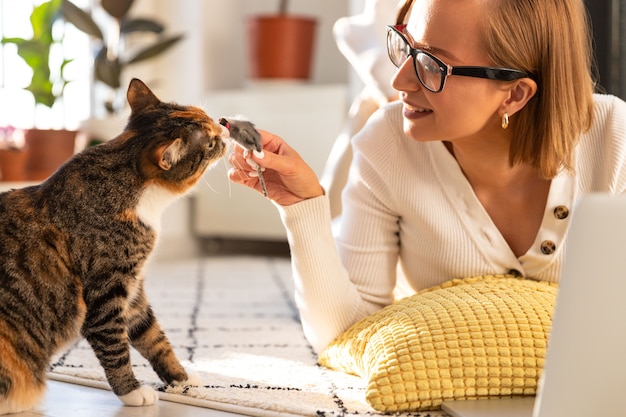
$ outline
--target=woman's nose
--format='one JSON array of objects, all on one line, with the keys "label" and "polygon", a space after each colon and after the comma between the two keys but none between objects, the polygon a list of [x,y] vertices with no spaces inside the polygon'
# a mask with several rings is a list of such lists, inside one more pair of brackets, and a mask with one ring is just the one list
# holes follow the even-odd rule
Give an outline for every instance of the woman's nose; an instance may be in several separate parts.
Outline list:
[{"label": "woman's nose", "polygon": [[408,57],[398,69],[394,75],[391,80],[391,84],[393,88],[399,91],[417,91],[422,87],[419,81],[415,72],[413,61],[412,57]]}]

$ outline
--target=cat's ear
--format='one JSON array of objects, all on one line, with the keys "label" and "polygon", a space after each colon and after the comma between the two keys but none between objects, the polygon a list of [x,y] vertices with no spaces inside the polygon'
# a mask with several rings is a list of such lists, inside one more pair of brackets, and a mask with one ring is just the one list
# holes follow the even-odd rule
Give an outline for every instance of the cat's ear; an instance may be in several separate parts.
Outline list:
[{"label": "cat's ear", "polygon": [[127,99],[133,113],[141,110],[149,106],[159,105],[160,101],[148,87],[140,80],[135,78],[131,80],[127,93]]},{"label": "cat's ear", "polygon": [[183,154],[182,147],[183,149],[183,143],[182,139],[178,138],[170,143],[166,145],[161,146],[155,150],[155,162],[161,169],[165,170],[169,170],[182,158]]}]

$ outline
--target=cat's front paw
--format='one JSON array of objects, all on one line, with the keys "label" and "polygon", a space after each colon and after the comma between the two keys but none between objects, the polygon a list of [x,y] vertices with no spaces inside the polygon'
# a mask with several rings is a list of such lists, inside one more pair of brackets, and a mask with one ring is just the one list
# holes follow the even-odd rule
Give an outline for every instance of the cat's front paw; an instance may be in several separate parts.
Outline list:
[{"label": "cat's front paw", "polygon": [[119,396],[120,400],[127,406],[144,406],[151,405],[155,404],[158,400],[158,396],[155,390],[148,386],[141,386],[141,387],[125,395]]},{"label": "cat's front paw", "polygon": [[199,376],[194,372],[189,370],[190,369],[185,369],[185,370],[187,374],[187,379],[183,381],[178,381],[176,380],[172,381],[171,385],[176,386],[201,386],[202,384]]}]

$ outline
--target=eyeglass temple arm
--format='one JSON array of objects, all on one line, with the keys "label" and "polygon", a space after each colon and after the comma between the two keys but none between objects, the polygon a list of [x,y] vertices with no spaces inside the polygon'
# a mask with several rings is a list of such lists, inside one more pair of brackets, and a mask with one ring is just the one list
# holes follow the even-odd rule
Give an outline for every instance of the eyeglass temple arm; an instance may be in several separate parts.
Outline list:
[{"label": "eyeglass temple arm", "polygon": [[510,81],[527,77],[533,78],[531,75],[523,71],[505,68],[489,67],[461,66],[453,67],[448,64],[447,75],[461,75],[482,78],[486,78],[494,80]]}]

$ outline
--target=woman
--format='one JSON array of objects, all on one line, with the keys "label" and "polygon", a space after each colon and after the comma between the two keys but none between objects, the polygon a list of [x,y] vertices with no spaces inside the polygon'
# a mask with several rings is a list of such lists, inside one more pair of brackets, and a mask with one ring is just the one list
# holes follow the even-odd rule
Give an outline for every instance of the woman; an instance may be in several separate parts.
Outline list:
[{"label": "woman", "polygon": [[626,104],[613,96],[593,94],[590,39],[583,0],[407,0],[401,9],[397,24],[388,29],[388,54],[398,69],[391,83],[401,98],[377,112],[354,140],[354,158],[344,194],[341,229],[335,241],[332,236],[327,198],[314,173],[282,139],[263,131],[265,154],[248,155],[237,149],[231,156],[230,179],[259,190],[258,180],[244,158],[263,166],[269,195],[281,212],[291,249],[297,300],[306,337],[318,351],[358,320],[391,303],[399,269],[413,290],[423,289],[453,278],[506,273],[547,281],[558,281],[571,212],[579,196],[592,192],[623,193],[626,188]]}]

